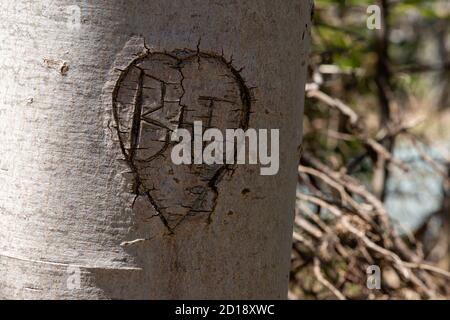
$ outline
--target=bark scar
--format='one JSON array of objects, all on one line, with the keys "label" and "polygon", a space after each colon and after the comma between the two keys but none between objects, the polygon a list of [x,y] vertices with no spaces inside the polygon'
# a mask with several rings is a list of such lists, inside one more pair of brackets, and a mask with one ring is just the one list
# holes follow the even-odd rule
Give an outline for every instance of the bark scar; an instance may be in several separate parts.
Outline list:
[{"label": "bark scar", "polygon": [[133,205],[134,210],[139,205],[139,210],[145,210],[145,205],[152,207],[171,235],[176,227],[189,218],[195,219],[200,217],[211,223],[218,196],[218,185],[227,172],[234,169],[232,165],[174,165],[170,158],[170,152],[174,142],[170,141],[170,134],[179,127],[193,131],[193,121],[202,120],[204,127],[215,127],[224,132],[228,129],[248,129],[251,105],[253,101],[250,90],[240,73],[223,55],[201,51],[198,44],[196,50],[180,49],[169,52],[153,52],[146,47],[146,51],[131,61],[125,69],[121,70],[112,92],[112,109],[121,151],[126,162],[131,170],[133,179],[133,192],[136,196]]}]

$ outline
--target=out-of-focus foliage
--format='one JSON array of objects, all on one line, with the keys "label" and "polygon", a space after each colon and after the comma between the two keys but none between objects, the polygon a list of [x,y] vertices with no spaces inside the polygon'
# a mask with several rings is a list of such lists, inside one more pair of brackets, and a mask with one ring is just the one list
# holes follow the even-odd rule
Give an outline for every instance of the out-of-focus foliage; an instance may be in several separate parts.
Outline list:
[{"label": "out-of-focus foliage", "polygon": [[[299,169],[299,182],[290,293],[291,298],[410,299],[450,297],[449,253],[450,241],[450,128],[450,0],[316,0],[312,37],[313,47],[311,55],[305,107],[303,156]],[[404,201],[399,207],[414,207],[405,202],[412,198],[427,197],[417,182],[431,179],[440,196],[424,202],[436,202],[437,211],[427,213],[417,228],[400,232],[401,221],[395,221],[390,200]],[[376,264],[383,272],[381,290],[370,290],[366,285],[366,267]],[[382,9],[382,30],[367,29],[367,7],[376,4]],[[406,181],[409,198],[391,186],[399,177]],[[418,171],[419,167],[426,167],[425,173]],[[412,160],[404,155],[417,155]]]},{"label": "out-of-focus foliage", "polygon": [[[406,119],[417,117],[424,113],[428,116],[440,110],[447,111],[450,107],[449,91],[450,85],[450,1],[407,0],[405,1],[389,1],[388,31],[390,79],[391,102],[394,106],[397,118]],[[311,80],[319,83],[322,90],[344,101],[358,112],[363,115],[369,132],[375,134],[380,130],[383,123],[379,123],[380,111],[376,85],[377,63],[377,30],[369,30],[366,25],[368,6],[379,2],[367,0],[338,1],[326,0],[315,0],[314,28],[312,32],[313,44],[311,59]],[[307,100],[305,128],[305,148],[322,151],[324,157],[330,157],[342,164],[347,163],[363,152],[361,144],[354,140],[344,141],[330,138],[329,132],[341,131],[339,119],[335,111],[312,100]],[[357,171],[364,173],[371,167],[366,158]],[[426,132],[429,123],[425,121],[419,128],[421,133]],[[449,137],[444,135],[437,138],[443,139]]]}]

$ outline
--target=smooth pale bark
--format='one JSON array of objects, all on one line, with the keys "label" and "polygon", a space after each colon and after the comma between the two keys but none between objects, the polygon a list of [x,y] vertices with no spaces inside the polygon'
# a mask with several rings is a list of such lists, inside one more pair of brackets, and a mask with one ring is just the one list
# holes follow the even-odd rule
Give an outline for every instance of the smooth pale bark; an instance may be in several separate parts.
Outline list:
[{"label": "smooth pale bark", "polygon": [[[311,3],[305,0],[260,0],[196,1],[192,0],[106,1],[18,1],[0,1],[0,298],[150,299],[155,298],[237,298],[286,299],[287,291],[298,155],[300,143]],[[181,221],[171,233],[149,203],[135,203],[130,169],[121,150],[113,110],[114,89],[123,69],[146,50],[143,40],[152,52],[170,52],[185,48],[225,57],[236,70],[244,68],[240,73],[251,93],[252,99],[248,126],[252,128],[280,128],[280,170],[276,176],[261,176],[259,165],[238,165],[232,174],[228,171],[216,187],[216,197],[207,219],[201,215]],[[81,8],[81,28],[68,25],[68,13],[75,4]],[[163,199],[165,191],[171,208],[179,206],[162,183],[158,197]],[[79,287],[75,278],[80,271]],[[227,84],[218,82],[219,89]]]}]

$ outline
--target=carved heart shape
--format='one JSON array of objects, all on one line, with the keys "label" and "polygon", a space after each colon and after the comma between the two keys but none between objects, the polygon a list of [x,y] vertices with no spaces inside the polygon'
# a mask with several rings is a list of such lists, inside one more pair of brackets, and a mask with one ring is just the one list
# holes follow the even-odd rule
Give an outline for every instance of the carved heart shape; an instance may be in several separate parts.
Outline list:
[{"label": "carved heart shape", "polygon": [[138,198],[145,199],[155,210],[170,232],[187,217],[206,215],[209,219],[214,210],[217,194],[217,185],[229,167],[225,165],[174,165],[170,156],[172,147],[177,143],[170,140],[172,132],[178,128],[190,129],[192,135],[194,121],[202,121],[204,129],[217,128],[223,132],[227,129],[247,128],[251,102],[250,93],[238,71],[221,56],[197,51],[181,50],[168,53],[149,53],[134,60],[123,72],[113,93],[113,112],[122,152],[134,175],[134,191]]}]

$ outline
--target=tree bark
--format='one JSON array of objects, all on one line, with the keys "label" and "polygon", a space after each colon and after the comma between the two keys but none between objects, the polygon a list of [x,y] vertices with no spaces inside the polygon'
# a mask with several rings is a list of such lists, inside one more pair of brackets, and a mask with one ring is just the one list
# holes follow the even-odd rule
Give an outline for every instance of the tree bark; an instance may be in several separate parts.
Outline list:
[{"label": "tree bark", "polygon": [[[0,2],[0,299],[179,299],[183,298],[284,299],[287,294],[293,216],[309,38],[311,2],[302,0],[276,1],[266,0],[230,1],[164,0],[140,1],[62,1],[50,2],[20,0]],[[233,125],[241,128],[280,129],[280,171],[274,176],[262,176],[257,165],[240,165],[220,171],[220,178],[209,173],[204,165],[188,173],[175,171],[164,153],[149,169],[138,164],[146,150],[159,150],[165,127],[181,125],[180,110],[209,110],[213,104],[220,113],[211,117],[213,126]],[[163,92],[160,103],[166,103],[158,119],[166,122],[145,123],[134,115],[160,100],[148,90]],[[186,191],[204,177],[207,181],[200,206]],[[223,100],[212,98],[222,94],[232,96],[239,110],[235,117]],[[196,113],[187,114],[194,121]]]}]

